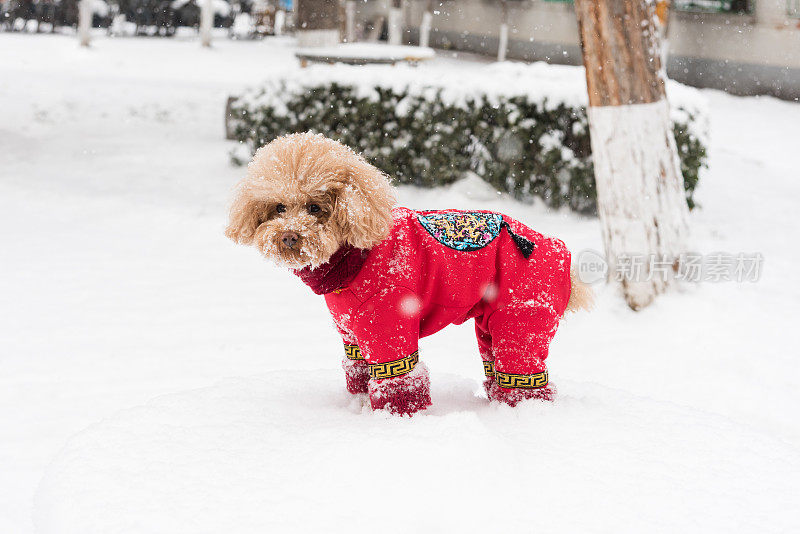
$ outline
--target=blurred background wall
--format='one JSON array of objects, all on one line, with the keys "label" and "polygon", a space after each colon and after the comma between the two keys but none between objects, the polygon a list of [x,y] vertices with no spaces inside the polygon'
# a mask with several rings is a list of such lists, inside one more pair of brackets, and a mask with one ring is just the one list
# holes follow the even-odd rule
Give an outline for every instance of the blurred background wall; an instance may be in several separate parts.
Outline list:
[{"label": "blurred background wall", "polygon": [[[800,99],[800,0],[709,0],[672,2],[667,32],[669,55],[667,67],[669,77],[694,86],[723,89],[734,94],[769,94],[787,99]],[[577,65],[582,63],[575,12],[571,1],[529,1],[509,0],[509,36],[507,58]],[[484,0],[447,0],[434,2],[431,46],[496,55],[502,18],[501,2]],[[418,43],[419,28],[428,0],[407,0],[404,4],[407,42]],[[390,0],[377,0],[359,4],[358,17],[364,24],[373,23],[389,10]]]}]

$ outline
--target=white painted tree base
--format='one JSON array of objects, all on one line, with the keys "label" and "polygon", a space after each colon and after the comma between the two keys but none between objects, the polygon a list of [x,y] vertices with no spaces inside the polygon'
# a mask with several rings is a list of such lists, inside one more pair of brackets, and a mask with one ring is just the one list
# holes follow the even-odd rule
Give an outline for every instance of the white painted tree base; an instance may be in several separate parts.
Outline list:
[{"label": "white painted tree base", "polygon": [[201,4],[200,37],[202,47],[211,47],[213,22],[214,14],[211,0],[203,0]]},{"label": "white painted tree base", "polygon": [[507,52],[508,42],[508,25],[504,23],[500,27],[499,36],[498,53],[497,60],[500,62],[505,61]]},{"label": "white painted tree base", "polygon": [[588,114],[598,199],[598,207],[607,257],[612,275],[622,256],[630,255],[641,259],[641,274],[631,279],[621,281],[627,302],[634,309],[639,309],[649,304],[657,294],[663,292],[675,277],[672,270],[654,272],[650,264],[650,258],[674,260],[685,250],[688,208],[685,199],[683,180],[669,114],[669,103],[665,100],[653,103],[618,106],[588,107]]},{"label": "white painted tree base", "polygon": [[304,47],[313,47],[334,46],[339,44],[339,30],[335,29],[330,30],[303,30],[297,32],[297,46],[301,48]]},{"label": "white painted tree base", "polygon": [[402,44],[402,31],[403,33],[402,10],[399,8],[390,8],[388,18],[388,44],[393,45],[398,45]]},{"label": "white painted tree base", "polygon": [[92,8],[90,0],[80,0],[78,7],[78,13],[79,17],[78,24],[78,32],[79,42],[81,46],[88,47],[91,39],[90,34],[92,18]]},{"label": "white painted tree base", "polygon": [[347,0],[345,4],[345,34],[346,42],[351,43],[355,42],[356,38],[356,4],[355,0]]},{"label": "white painted tree base", "polygon": [[284,10],[280,8],[275,14],[275,18],[274,27],[273,31],[275,36],[279,36],[283,35],[285,26],[286,14]]},{"label": "white painted tree base", "polygon": [[423,14],[422,20],[420,26],[420,41],[419,43],[421,47],[428,47],[430,40],[430,35],[432,24],[432,13],[426,10]]}]

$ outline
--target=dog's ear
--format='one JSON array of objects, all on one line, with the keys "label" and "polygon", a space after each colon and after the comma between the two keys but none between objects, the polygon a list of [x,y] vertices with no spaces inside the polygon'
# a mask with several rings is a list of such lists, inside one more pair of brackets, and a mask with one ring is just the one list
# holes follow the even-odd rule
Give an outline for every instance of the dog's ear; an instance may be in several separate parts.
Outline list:
[{"label": "dog's ear", "polygon": [[266,207],[265,202],[253,198],[244,191],[239,190],[230,208],[228,225],[225,231],[225,235],[230,239],[238,244],[249,245],[253,243],[256,230],[261,222],[260,218],[264,212]]},{"label": "dog's ear", "polygon": [[359,158],[360,162],[349,169],[343,185],[337,192],[335,214],[338,223],[342,229],[347,242],[354,247],[362,249],[370,249],[387,237],[393,225],[391,209],[395,203],[394,190],[386,176],[376,168]]}]

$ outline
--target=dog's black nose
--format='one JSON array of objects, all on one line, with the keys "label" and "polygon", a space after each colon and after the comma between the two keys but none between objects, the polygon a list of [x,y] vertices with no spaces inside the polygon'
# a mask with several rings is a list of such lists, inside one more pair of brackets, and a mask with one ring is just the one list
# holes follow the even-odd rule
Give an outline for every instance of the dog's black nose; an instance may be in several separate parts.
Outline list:
[{"label": "dog's black nose", "polygon": [[296,232],[288,231],[281,234],[281,240],[284,246],[291,248],[299,241],[300,237]]}]

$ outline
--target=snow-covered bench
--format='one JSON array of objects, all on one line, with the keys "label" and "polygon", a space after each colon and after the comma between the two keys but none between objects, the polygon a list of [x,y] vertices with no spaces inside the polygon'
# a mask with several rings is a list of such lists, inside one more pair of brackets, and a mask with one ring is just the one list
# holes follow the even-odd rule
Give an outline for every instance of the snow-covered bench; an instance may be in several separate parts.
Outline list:
[{"label": "snow-covered bench", "polygon": [[300,61],[302,67],[306,67],[310,63],[341,63],[354,65],[377,64],[389,64],[393,65],[399,62],[406,62],[413,65],[432,58],[436,55],[433,49],[426,47],[395,45],[389,45],[374,43],[352,43],[326,47],[298,49],[295,54]]}]

